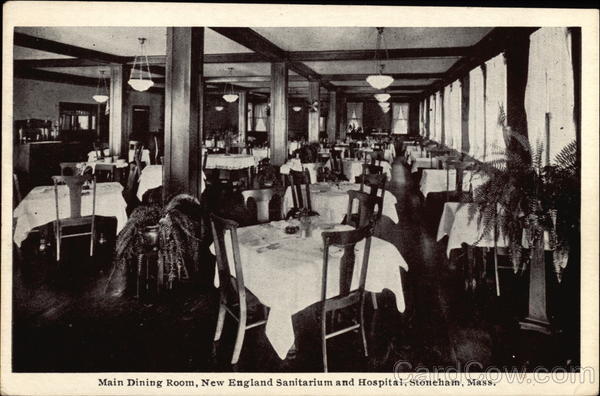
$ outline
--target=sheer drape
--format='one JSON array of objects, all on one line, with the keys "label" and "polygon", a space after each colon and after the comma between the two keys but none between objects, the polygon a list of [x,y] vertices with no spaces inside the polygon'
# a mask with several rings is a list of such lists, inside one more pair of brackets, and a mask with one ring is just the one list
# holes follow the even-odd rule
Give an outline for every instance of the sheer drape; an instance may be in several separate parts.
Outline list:
[{"label": "sheer drape", "polygon": [[[544,152],[543,159],[552,161],[557,153],[568,143],[576,138],[574,118],[574,79],[571,55],[571,40],[570,33],[567,28],[559,27],[541,28],[530,36],[530,43],[528,77],[525,95],[525,105],[527,117],[528,135],[532,147],[536,147],[538,142],[543,144]],[[549,122],[549,136],[546,136],[546,113],[550,113]]]},{"label": "sheer drape", "polygon": [[468,125],[469,155],[478,160],[483,160],[483,156],[485,141],[485,136],[484,95],[484,75],[481,67],[477,67],[469,72],[469,108]]},{"label": "sheer drape", "polygon": [[434,140],[441,143],[442,135],[442,113],[443,115],[442,108],[443,105],[442,100],[442,95],[439,90],[435,95],[435,107],[434,111],[435,115],[434,132]]},{"label": "sheer drape", "polygon": [[497,157],[504,152],[505,145],[502,126],[498,124],[501,107],[506,114],[507,77],[505,57],[503,53],[486,62],[485,89],[485,144],[484,159],[488,161]]},{"label": "sheer drape", "polygon": [[461,152],[462,144],[462,121],[461,117],[462,95],[462,83],[458,80],[453,82],[451,86],[451,96],[450,100],[451,118],[451,122],[452,140],[451,147]]},{"label": "sheer drape", "polygon": [[408,134],[408,119],[409,107],[408,103],[393,103],[392,106],[393,117],[392,126],[392,133],[397,134]]},{"label": "sheer drape", "polygon": [[424,100],[419,102],[419,134],[420,136],[424,136],[424,110],[425,102]]},{"label": "sheer drape", "polygon": [[348,126],[352,125],[355,128],[362,127],[363,111],[363,103],[357,103],[347,102],[347,118]]},{"label": "sheer drape", "polygon": [[451,118],[452,114],[450,102],[451,100],[451,85],[447,85],[443,91],[443,138],[441,143],[447,146],[452,146],[452,125]]},{"label": "sheer drape", "polygon": [[267,103],[257,104],[254,107],[254,131],[259,131],[263,132],[268,130],[267,127]]}]

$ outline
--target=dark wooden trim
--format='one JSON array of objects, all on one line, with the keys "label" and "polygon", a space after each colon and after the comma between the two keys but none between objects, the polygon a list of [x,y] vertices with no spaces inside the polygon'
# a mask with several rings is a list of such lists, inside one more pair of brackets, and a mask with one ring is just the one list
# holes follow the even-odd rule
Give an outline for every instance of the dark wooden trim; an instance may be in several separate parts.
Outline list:
[{"label": "dark wooden trim", "polygon": [[528,39],[529,35],[539,29],[539,27],[497,27],[471,48],[470,53],[456,62],[453,66],[448,69],[443,79],[432,84],[429,89],[424,92],[421,98],[429,96],[442,88],[446,85],[463,76],[471,70],[504,51],[516,41]]},{"label": "dark wooden trim", "polygon": [[[270,62],[286,62],[289,69],[300,75],[305,77],[311,81],[321,81],[321,76],[309,67],[300,62],[289,61],[286,51],[280,48],[250,28],[216,27],[211,27],[211,29],[224,36],[256,52]],[[324,81],[322,84],[326,89],[334,89],[334,86]]]},{"label": "dark wooden trim", "polygon": [[[98,83],[98,79],[94,78],[69,74],[64,73],[52,72],[44,70],[25,68],[14,68],[14,78],[20,78],[59,83],[96,87]],[[109,81],[110,73],[107,78]]]},{"label": "dark wooden trim", "polygon": [[[374,60],[375,56],[376,50],[343,50],[321,51],[291,51],[287,53],[288,60],[295,62],[318,61]],[[461,57],[471,53],[471,47],[443,47],[441,48],[413,48],[391,49],[387,49],[388,59],[417,58]]]},{"label": "dark wooden trim", "polygon": [[48,52],[68,56],[104,63],[126,63],[129,58],[110,54],[99,51],[89,49],[42,38],[36,37],[21,33],[15,31],[14,36],[14,45]]},{"label": "dark wooden trim", "polygon": [[14,60],[14,66],[15,70],[21,68],[42,68],[65,67],[81,67],[102,66],[107,63],[94,61],[88,59],[70,58],[51,58],[53,59],[48,59]]}]

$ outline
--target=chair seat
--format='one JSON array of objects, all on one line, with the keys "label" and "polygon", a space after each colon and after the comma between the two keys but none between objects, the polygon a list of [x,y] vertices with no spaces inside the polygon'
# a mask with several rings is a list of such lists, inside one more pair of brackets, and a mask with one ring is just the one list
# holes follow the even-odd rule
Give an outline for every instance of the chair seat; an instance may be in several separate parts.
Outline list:
[{"label": "chair seat", "polygon": [[94,216],[90,215],[89,216],[85,216],[74,218],[68,218],[62,219],[60,220],[60,224],[62,228],[69,227],[73,227],[78,226],[87,225],[91,223]]}]

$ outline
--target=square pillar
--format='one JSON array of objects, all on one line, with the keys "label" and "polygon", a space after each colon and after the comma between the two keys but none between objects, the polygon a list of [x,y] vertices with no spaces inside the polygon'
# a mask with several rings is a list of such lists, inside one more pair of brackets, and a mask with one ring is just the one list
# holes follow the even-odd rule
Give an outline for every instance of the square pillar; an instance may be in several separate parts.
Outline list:
[{"label": "square pillar", "polygon": [[203,65],[204,27],[168,27],[167,32],[167,41],[165,103],[165,139],[163,173],[163,193],[165,198],[177,193],[186,193],[200,198],[201,186],[201,149],[203,122],[204,99],[203,82]]},{"label": "square pillar", "polygon": [[271,64],[271,92],[270,99],[271,103],[270,116],[269,140],[271,152],[271,164],[279,166],[287,162],[288,118],[288,65],[284,62],[275,62]]},{"label": "square pillar", "polygon": [[127,159],[128,139],[129,135],[127,129],[128,122],[126,86],[130,75],[126,75],[126,68],[122,65],[112,65],[110,71],[110,89],[108,105],[109,107],[109,146],[112,154]]},{"label": "square pillar", "polygon": [[329,111],[327,121],[327,134],[329,142],[335,142],[338,129],[338,118],[339,108],[337,98],[337,91],[329,91]]},{"label": "square pillar", "polygon": [[246,139],[248,127],[247,122],[247,91],[241,91],[237,93],[239,94],[238,101],[238,139],[241,144],[246,144]]},{"label": "square pillar", "polygon": [[[319,90],[320,88],[319,81],[309,81],[308,99],[311,105],[308,116],[308,142],[314,142],[319,140],[319,129],[320,107],[320,101]],[[315,112],[312,105],[316,102],[318,104]]]}]

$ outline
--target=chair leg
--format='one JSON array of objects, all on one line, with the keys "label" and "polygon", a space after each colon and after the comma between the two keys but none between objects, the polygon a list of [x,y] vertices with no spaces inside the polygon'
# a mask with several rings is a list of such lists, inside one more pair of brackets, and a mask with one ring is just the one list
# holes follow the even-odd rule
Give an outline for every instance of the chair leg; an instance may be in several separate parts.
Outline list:
[{"label": "chair leg", "polygon": [[220,339],[222,332],[224,324],[225,316],[226,312],[224,303],[222,300],[219,305],[219,310],[217,324],[216,331],[215,329],[214,341],[218,341]]},{"label": "chair leg", "polygon": [[246,327],[246,321],[247,319],[245,310],[241,310],[240,315],[237,334],[231,363],[233,365],[237,364],[241,351],[244,339]]},{"label": "chair leg", "polygon": [[56,261],[59,262],[60,262],[60,251],[61,239],[59,234],[57,234],[56,239]]},{"label": "chair leg", "polygon": [[377,298],[376,293],[372,292],[371,295],[373,307],[374,310],[377,310],[378,308]]},{"label": "chair leg", "polygon": [[[368,353],[366,336],[365,332],[364,311],[364,301],[365,299],[364,294],[361,299],[360,310],[360,327],[363,344],[365,357],[368,357]],[[374,292],[371,296],[375,296]]]},{"label": "chair leg", "polygon": [[[322,340],[322,356],[323,362],[324,372],[328,372],[328,367],[327,350],[326,329],[326,321],[324,317],[322,320],[321,338]],[[325,313],[322,314],[325,316]]]}]

